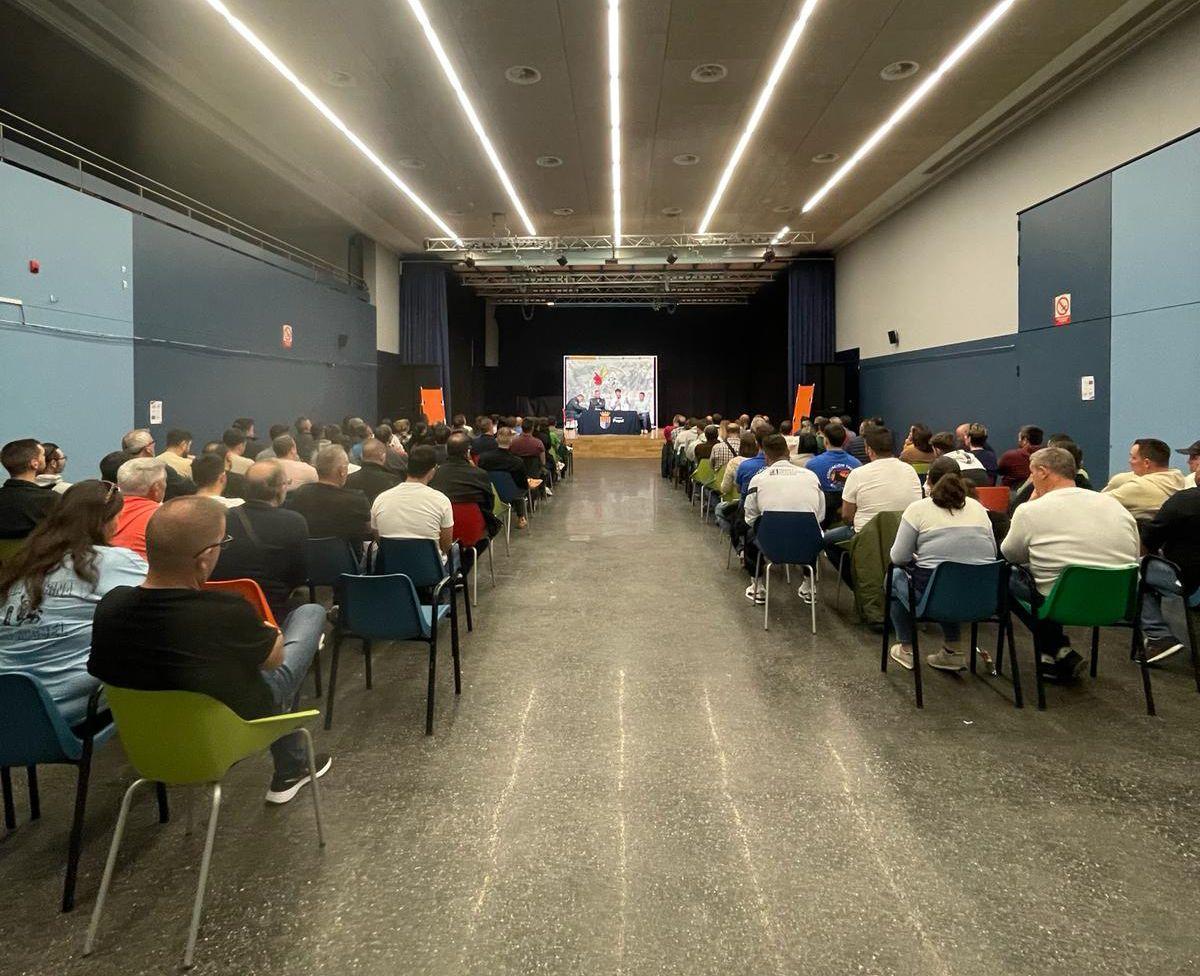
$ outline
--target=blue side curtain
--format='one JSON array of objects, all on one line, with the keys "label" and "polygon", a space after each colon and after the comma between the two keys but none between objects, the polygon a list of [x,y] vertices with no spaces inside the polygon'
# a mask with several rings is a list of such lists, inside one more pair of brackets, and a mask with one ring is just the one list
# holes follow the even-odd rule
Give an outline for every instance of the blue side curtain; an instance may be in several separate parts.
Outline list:
[{"label": "blue side curtain", "polygon": [[797,385],[811,383],[813,379],[806,368],[807,364],[834,362],[836,347],[834,291],[834,262],[829,260],[798,261],[791,265],[788,274],[788,370],[789,396],[793,395]]},{"label": "blue side curtain", "polygon": [[399,307],[400,316],[399,354],[403,363],[422,365],[440,365],[441,383],[448,416],[450,412],[450,366],[446,277],[448,273],[444,265],[425,262],[404,262],[400,279]]}]

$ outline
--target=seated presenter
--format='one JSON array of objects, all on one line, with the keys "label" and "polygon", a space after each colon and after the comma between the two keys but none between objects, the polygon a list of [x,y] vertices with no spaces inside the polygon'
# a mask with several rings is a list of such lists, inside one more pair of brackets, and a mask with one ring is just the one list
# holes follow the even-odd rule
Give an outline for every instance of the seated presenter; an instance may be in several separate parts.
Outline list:
[{"label": "seated presenter", "polygon": [[610,409],[614,411],[628,411],[633,409],[630,403],[623,393],[622,388],[615,388],[613,400]]},{"label": "seated presenter", "polygon": [[588,404],[588,409],[592,411],[602,411],[606,409],[606,402],[604,397],[599,394],[598,390],[595,395],[593,395]]},{"label": "seated presenter", "polygon": [[580,415],[586,412],[587,408],[584,404],[584,399],[583,394],[579,394],[567,403],[564,409],[565,417],[566,421],[577,421]]},{"label": "seated presenter", "polygon": [[652,428],[652,421],[650,411],[650,401],[647,400],[645,392],[639,392],[637,399],[630,408],[638,413],[639,428],[642,433],[648,434]]}]

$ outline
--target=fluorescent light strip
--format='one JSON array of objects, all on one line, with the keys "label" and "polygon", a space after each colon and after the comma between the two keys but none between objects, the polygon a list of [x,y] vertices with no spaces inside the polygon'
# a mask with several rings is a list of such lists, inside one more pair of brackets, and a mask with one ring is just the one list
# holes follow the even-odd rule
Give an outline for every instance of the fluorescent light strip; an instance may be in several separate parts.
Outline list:
[{"label": "fluorescent light strip", "polygon": [[819,0],[804,0],[785,42],[775,62],[747,123],[724,170],[698,229],[697,234],[708,233],[708,227],[719,205],[737,167],[769,103],[773,93]]},{"label": "fluorescent light strip", "polygon": [[608,47],[610,119],[610,146],[613,211],[613,247],[620,247],[622,238],[621,154],[620,99],[619,0],[608,0]]},{"label": "fluorescent light strip", "polygon": [[273,67],[322,115],[339,131],[398,189],[448,237],[452,238],[460,247],[464,244],[458,234],[419,196],[327,105],[310,89],[295,74],[246,24],[233,14],[221,0],[204,0],[208,5],[225,19],[231,27]]},{"label": "fluorescent light strip", "polygon": [[439,39],[420,0],[408,0],[408,4],[419,23],[465,113],[511,202],[521,219],[529,236],[536,236],[537,232],[524,207],[512,182],[504,168],[486,131]]},{"label": "fluorescent light strip", "polygon": [[773,246],[780,243],[784,236],[790,233],[790,226],[784,225],[770,241],[770,245]]},{"label": "fluorescent light strip", "polygon": [[931,74],[926,77],[879,128],[875,130],[853,154],[803,206],[802,211],[806,213],[818,205],[823,198],[904,119],[942,78],[986,35],[1014,4],[1017,0],[1001,0],[959,43]]}]

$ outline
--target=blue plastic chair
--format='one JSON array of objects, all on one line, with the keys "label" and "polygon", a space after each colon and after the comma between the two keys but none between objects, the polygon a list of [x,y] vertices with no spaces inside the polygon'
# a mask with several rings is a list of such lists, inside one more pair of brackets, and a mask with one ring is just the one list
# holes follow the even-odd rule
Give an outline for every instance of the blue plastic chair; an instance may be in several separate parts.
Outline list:
[{"label": "blue plastic chair", "polygon": [[[73,909],[92,757],[95,748],[111,738],[116,729],[110,720],[101,725],[98,716],[101,691],[98,687],[90,698],[84,727],[89,731],[80,737],[70,727],[40,681],[27,673],[0,674],[0,766],[3,770],[3,787],[6,824],[10,830],[16,827],[9,768],[23,766],[28,768],[31,820],[41,817],[35,766],[42,764],[63,764],[76,766],[77,772],[76,794],[61,909],[64,913]],[[167,817],[165,789],[158,783],[160,821],[165,822]]]},{"label": "blue plastic chair", "polygon": [[[412,580],[402,573],[383,575],[359,575],[343,574],[339,583],[342,596],[334,631],[325,725],[326,730],[331,729],[341,643],[345,637],[361,639],[365,660],[366,689],[372,688],[371,659],[371,643],[375,640],[421,640],[429,644],[426,734],[431,736],[433,728],[438,625],[451,609],[440,602],[436,593],[434,606],[421,606]],[[458,647],[455,641],[452,645],[456,696],[462,692]]]},{"label": "blue plastic chair", "polygon": [[513,507],[515,502],[528,499],[528,493],[521,491],[510,473],[506,471],[489,471],[488,475],[502,502],[507,507],[506,520],[506,546],[511,537],[511,523]]},{"label": "blue plastic chair", "polygon": [[[908,609],[913,637],[913,673],[917,708],[923,708],[923,690],[918,622],[970,623],[970,672],[976,674],[977,662],[976,646],[979,623],[994,622],[998,624],[996,662],[997,674],[1001,666],[1004,635],[1011,627],[1008,599],[1008,564],[1001,559],[981,564],[969,564],[947,561],[935,567],[919,600]],[[886,574],[885,609],[882,640],[881,671],[887,672],[893,591],[893,567],[889,564]],[[1016,708],[1023,708],[1019,671],[1014,654],[1011,661],[1014,704]]]},{"label": "blue plastic chair", "polygon": [[809,579],[813,596],[811,607],[811,632],[816,634],[816,565],[823,546],[822,533],[815,513],[770,511],[761,514],[754,525],[755,541],[759,551],[756,576],[765,556],[766,599],[764,605],[764,630],[769,629],[769,609],[771,570],[773,566],[800,566]]},{"label": "blue plastic chair", "polygon": [[[457,591],[461,587],[463,591],[468,633],[473,630],[472,609],[465,573],[463,573],[459,545],[452,544],[447,563],[443,563],[440,549],[437,543],[429,539],[401,538],[380,538],[375,551],[373,573],[402,573],[410,577],[415,587],[433,590],[447,583],[446,589],[450,601],[453,638],[456,649],[458,644]],[[439,602],[436,595],[433,600],[434,604]]]}]

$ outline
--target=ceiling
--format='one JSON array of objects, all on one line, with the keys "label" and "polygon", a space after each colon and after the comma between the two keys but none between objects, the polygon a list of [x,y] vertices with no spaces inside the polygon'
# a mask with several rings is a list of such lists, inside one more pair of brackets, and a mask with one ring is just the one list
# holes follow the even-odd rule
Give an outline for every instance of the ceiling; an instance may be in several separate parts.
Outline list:
[{"label": "ceiling", "polygon": [[[0,28],[17,54],[0,73],[0,107],[9,108],[344,266],[347,237],[357,230],[401,252],[421,251],[425,238],[444,236],[201,0],[2,0]],[[830,176],[833,166],[812,161],[820,153],[850,154],[983,16],[996,0],[821,0],[712,223],[713,231],[771,234],[786,223],[814,243],[780,248],[780,258],[838,247],[1189,7],[1195,0],[1019,0],[1005,18],[927,99],[814,210],[801,216],[799,207]],[[604,0],[425,0],[426,9],[540,235],[603,235],[612,232]],[[797,10],[800,0],[623,0],[621,7],[624,233],[661,235],[693,232]],[[524,230],[404,0],[226,0],[227,4],[463,237],[510,236]],[[879,71],[897,60],[916,60],[922,70],[906,80],[884,81]],[[527,86],[506,81],[505,70],[518,64],[537,68],[542,80]],[[692,80],[693,68],[710,62],[725,66],[726,77],[712,84]],[[720,254],[696,259],[698,268],[720,266]],[[544,154],[563,160],[553,169],[536,165]],[[679,153],[698,157],[694,165],[676,165]]]}]

